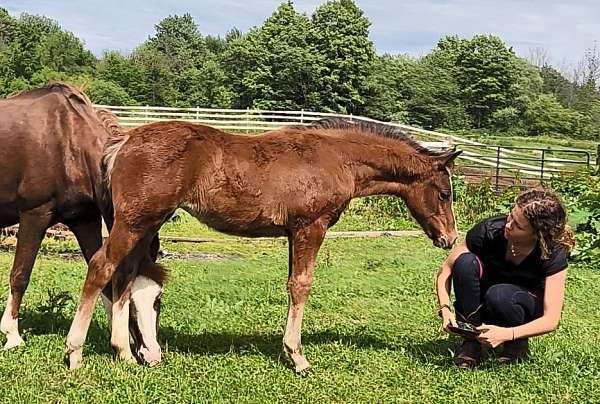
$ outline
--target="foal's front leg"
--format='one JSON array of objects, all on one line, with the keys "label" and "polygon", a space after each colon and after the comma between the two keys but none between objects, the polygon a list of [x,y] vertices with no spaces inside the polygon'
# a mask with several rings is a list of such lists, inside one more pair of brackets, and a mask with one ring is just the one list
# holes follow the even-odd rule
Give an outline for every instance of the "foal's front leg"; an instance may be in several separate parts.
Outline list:
[{"label": "foal's front leg", "polygon": [[288,238],[289,244],[289,276],[287,285],[289,298],[287,322],[283,342],[284,351],[293,363],[297,374],[311,368],[303,353],[301,342],[301,328],[304,309],[311,287],[316,257],[326,231],[326,226],[320,223],[315,223],[309,227],[298,230]]}]

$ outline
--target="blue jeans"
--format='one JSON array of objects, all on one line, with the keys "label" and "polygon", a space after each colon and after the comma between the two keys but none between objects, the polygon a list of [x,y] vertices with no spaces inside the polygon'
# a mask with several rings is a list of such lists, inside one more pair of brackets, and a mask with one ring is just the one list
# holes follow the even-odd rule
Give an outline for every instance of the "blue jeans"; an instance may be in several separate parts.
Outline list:
[{"label": "blue jeans", "polygon": [[485,271],[481,262],[474,253],[462,253],[456,260],[452,269],[452,278],[456,300],[454,304],[457,315],[457,320],[468,322],[475,325],[479,325],[483,322],[490,324],[506,327],[518,326],[539,317],[543,314],[543,296],[537,296],[523,287],[509,283],[495,283]]}]

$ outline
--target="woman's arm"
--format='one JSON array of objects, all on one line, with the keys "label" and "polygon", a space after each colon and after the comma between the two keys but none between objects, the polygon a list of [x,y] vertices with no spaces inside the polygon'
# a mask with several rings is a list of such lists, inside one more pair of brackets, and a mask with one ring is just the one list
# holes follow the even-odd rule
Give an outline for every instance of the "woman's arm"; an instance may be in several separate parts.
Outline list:
[{"label": "woman's arm", "polygon": [[545,334],[555,330],[559,325],[563,304],[567,270],[566,269],[547,277],[545,282],[544,305],[544,312],[541,317],[519,326],[507,328],[489,325],[483,325],[478,328],[484,331],[479,337],[480,341],[488,344],[494,347],[504,342],[515,339],[535,336]]},{"label": "woman's arm", "polygon": [[514,328],[515,339],[540,335],[556,330],[558,327],[563,306],[567,270],[566,269],[547,277],[545,282],[544,305],[544,311],[543,316],[523,325]]},{"label": "woman's arm", "polygon": [[451,307],[450,302],[451,274],[454,263],[461,254],[469,251],[464,241],[461,243],[456,245],[443,263],[438,271],[436,281],[436,289],[438,301],[438,307],[440,307],[440,314],[442,317],[442,326],[447,331],[448,324],[456,325],[455,319],[453,314],[449,307]]}]

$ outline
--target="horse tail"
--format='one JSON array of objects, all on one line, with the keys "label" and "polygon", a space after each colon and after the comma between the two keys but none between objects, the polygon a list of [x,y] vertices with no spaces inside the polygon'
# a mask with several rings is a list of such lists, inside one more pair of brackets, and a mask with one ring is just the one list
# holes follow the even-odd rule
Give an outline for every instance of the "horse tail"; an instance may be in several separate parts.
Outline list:
[{"label": "horse tail", "polygon": [[108,228],[111,229],[114,216],[114,211],[112,202],[111,179],[114,164],[118,153],[121,148],[127,141],[130,137],[119,124],[118,119],[111,111],[104,109],[96,109],[96,113],[104,128],[109,135],[105,143],[101,163],[101,181],[100,202],[102,211]]}]

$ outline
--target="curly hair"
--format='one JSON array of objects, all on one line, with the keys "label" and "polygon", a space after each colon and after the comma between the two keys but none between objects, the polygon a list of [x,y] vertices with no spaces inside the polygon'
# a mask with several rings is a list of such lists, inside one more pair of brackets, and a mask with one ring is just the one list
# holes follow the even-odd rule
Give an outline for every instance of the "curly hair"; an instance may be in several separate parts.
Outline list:
[{"label": "curly hair", "polygon": [[562,201],[558,195],[552,191],[541,188],[534,188],[521,192],[516,199],[516,203],[536,233],[542,253],[542,258],[547,259],[550,257],[552,248],[558,245],[564,246],[568,253],[575,247],[575,237],[573,231],[567,223],[567,216],[566,209]]}]

